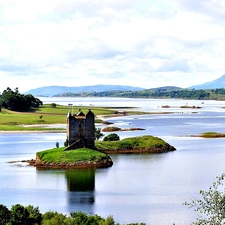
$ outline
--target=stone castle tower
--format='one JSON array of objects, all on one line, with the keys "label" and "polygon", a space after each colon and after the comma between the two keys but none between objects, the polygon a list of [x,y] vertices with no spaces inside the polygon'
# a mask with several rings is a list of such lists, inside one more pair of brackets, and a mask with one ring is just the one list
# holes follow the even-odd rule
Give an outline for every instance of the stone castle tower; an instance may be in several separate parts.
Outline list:
[{"label": "stone castle tower", "polygon": [[68,148],[67,146],[65,150],[67,150],[81,148],[85,147],[93,149],[95,148],[95,122],[94,124],[95,118],[94,114],[90,109],[86,115],[80,110],[79,110],[77,114],[73,115],[69,112],[67,116],[67,134]]}]

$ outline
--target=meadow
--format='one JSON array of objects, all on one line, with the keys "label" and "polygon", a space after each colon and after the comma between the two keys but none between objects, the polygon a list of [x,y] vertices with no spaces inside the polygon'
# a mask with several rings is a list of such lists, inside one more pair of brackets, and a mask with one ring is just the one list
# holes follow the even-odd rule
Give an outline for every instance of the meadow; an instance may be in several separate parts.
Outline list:
[{"label": "meadow", "polygon": [[[47,128],[42,126],[40,125],[52,124],[66,124],[66,117],[69,111],[71,111],[71,107],[69,106],[55,105],[57,106],[53,108],[51,104],[46,104],[38,108],[32,108],[30,111],[22,112],[8,110],[3,108],[0,113],[0,131],[49,131],[60,130],[59,128],[55,129],[56,128]],[[111,115],[117,111],[109,108],[92,107],[91,110],[95,114],[96,118],[95,122],[101,122],[101,119],[98,119],[98,116],[103,115]],[[86,114],[90,107],[85,107],[85,106],[80,109]],[[73,110],[75,114],[81,107],[74,107]],[[24,126],[26,125],[39,125],[41,126]]]}]

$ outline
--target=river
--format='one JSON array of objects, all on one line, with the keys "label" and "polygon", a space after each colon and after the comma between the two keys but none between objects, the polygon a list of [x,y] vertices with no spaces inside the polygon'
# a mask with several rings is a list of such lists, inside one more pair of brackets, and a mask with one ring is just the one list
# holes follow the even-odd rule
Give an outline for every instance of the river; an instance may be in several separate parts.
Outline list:
[{"label": "river", "polygon": [[[128,99],[106,98],[41,98],[45,103],[70,104],[82,106],[103,106],[120,107],[139,107],[135,110],[140,110],[148,112],[174,112],[170,114],[153,114],[108,118],[107,120],[122,128],[140,127],[146,129],[139,131],[131,131],[117,132],[121,138],[148,134],[160,137],[175,147],[177,151],[161,154],[129,155],[111,155],[114,165],[107,169],[85,170],[39,170],[24,163],[7,163],[11,161],[35,158],[35,152],[54,147],[57,141],[62,147],[66,137],[64,133],[57,134],[53,133],[41,133],[0,134],[0,164],[1,168],[0,179],[0,203],[10,208],[12,204],[32,205],[39,206],[41,213],[51,210],[69,214],[72,211],[83,211],[90,214],[97,214],[104,217],[112,215],[116,221],[122,224],[134,222],[144,222],[150,225],[190,224],[196,216],[193,210],[186,207],[183,203],[199,197],[199,189],[207,190],[217,176],[225,172],[224,160],[225,156],[225,138],[213,139],[206,139],[198,137],[191,137],[189,135],[212,131],[225,133],[224,129],[225,111],[225,102],[220,101],[174,100]],[[183,105],[190,106],[194,105],[202,108],[191,108],[181,109]],[[166,105],[171,108],[161,108]]]}]

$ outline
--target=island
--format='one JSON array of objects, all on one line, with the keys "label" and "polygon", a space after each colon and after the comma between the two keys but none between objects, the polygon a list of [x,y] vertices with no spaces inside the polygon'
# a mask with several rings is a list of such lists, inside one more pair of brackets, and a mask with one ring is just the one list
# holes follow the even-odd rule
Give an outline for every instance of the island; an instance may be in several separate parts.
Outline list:
[{"label": "island", "polygon": [[123,129],[118,127],[108,126],[110,127],[106,127],[101,130],[104,132],[108,132],[123,131],[133,131],[142,130],[146,130],[143,128],[134,128],[136,127],[128,128],[123,128]]},{"label": "island", "polygon": [[148,135],[143,136],[127,138],[119,141],[96,141],[95,146],[96,149],[82,148],[66,151],[64,147],[51,149],[42,151],[36,153],[36,160],[30,160],[29,164],[39,169],[63,169],[86,168],[107,168],[113,166],[113,162],[108,154],[123,154],[158,153],[164,153],[177,150],[175,148],[160,138]]},{"label": "island", "polygon": [[147,153],[163,153],[176,150],[175,148],[160,138],[149,135],[138,137],[133,137],[115,141],[96,141],[95,138],[95,124],[94,126],[95,118],[94,113],[90,110],[85,114],[80,110],[74,115],[68,112],[67,119],[67,136],[64,147],[51,149],[43,151],[37,152],[35,160],[30,160],[29,163],[39,169],[41,168],[48,169],[46,168],[56,169],[91,168],[107,168],[112,166],[113,164],[112,160],[108,154]]},{"label": "island", "polygon": [[173,146],[172,146],[160,138],[149,135],[143,135],[145,136],[132,137],[117,141],[97,141],[96,144],[96,148],[100,151],[109,154],[126,154],[131,153],[135,154],[146,153],[164,153],[174,151],[177,149]]},{"label": "island", "polygon": [[39,169],[61,169],[94,168],[107,168],[112,166],[113,164],[112,159],[106,154],[96,150],[85,148],[81,148],[73,150],[68,151],[64,151],[65,147],[60,147],[62,148],[56,148],[39,152],[36,153],[36,160],[33,160],[29,161],[29,164]]},{"label": "island", "polygon": [[191,137],[195,137],[210,138],[224,138],[225,136],[225,134],[224,133],[212,132],[204,132],[204,133],[197,135],[190,135]]},{"label": "island", "polygon": [[[111,108],[107,108],[91,107],[91,111],[88,107],[82,107],[84,111],[81,111],[78,106],[76,107],[72,107],[72,113],[68,113],[66,117],[66,130],[64,127],[58,128],[54,127],[54,124],[58,125],[65,123],[65,116],[68,111],[71,110],[71,106],[64,106],[53,104],[42,105],[27,112],[19,112],[4,108],[3,107],[0,113],[1,122],[0,123],[0,132],[4,133],[37,132],[66,133],[64,147],[57,146],[54,148],[37,152],[35,158],[31,160],[13,161],[8,163],[16,163],[20,162],[29,163],[29,165],[34,166],[38,169],[49,169],[60,168],[64,169],[85,168],[107,168],[112,166],[113,162],[109,155],[112,154],[125,154],[156,153],[163,153],[177,150],[159,138],[148,135],[140,137],[134,137],[116,141],[102,141],[96,140],[95,133],[95,123],[101,123],[107,125],[113,124],[104,120],[106,117],[133,115],[146,114],[142,112],[131,111],[119,113]],[[120,128],[112,126],[104,128],[103,132],[131,131],[144,130],[143,128],[138,128],[134,127],[130,128]],[[74,114],[73,111],[77,109],[79,111]]]}]

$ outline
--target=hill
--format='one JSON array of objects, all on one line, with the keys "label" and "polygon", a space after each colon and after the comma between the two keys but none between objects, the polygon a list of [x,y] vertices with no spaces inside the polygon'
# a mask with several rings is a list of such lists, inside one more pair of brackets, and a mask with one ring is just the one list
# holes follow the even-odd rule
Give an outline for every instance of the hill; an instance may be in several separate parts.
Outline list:
[{"label": "hill", "polygon": [[161,91],[166,90],[164,91],[169,90],[178,90],[182,89],[182,88],[175,86],[162,86],[164,87],[152,88],[148,90],[159,91]]},{"label": "hill", "polygon": [[221,88],[225,88],[225,74],[223,75],[219,78],[210,82],[207,82],[202,84],[189,87],[189,89],[212,89]]},{"label": "hill", "polygon": [[35,96],[42,96],[51,97],[56,95],[60,95],[64,93],[73,93],[92,92],[101,92],[118,90],[119,91],[134,91],[143,90],[143,88],[137,87],[128,86],[118,85],[94,85],[92,86],[81,86],[77,87],[57,86],[47,86],[29,90],[28,92],[24,93],[25,94],[31,94]]}]

